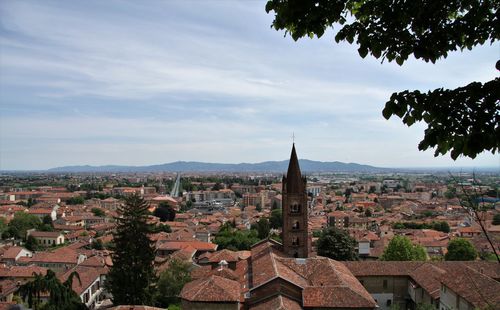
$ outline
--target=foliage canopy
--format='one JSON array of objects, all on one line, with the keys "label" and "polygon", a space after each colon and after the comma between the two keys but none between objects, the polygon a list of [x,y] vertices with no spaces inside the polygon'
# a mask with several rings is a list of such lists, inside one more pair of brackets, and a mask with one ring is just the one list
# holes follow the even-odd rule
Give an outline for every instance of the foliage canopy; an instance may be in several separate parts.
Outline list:
[{"label": "foliage canopy", "polygon": [[327,228],[322,231],[319,238],[317,242],[317,251],[318,255],[328,257],[337,260],[343,261],[347,261],[358,260],[358,254],[355,248],[357,244],[356,240],[350,236],[347,231],[342,230],[332,227],[331,228]]},{"label": "foliage canopy", "polygon": [[42,224],[41,220],[36,216],[28,213],[22,212],[16,212],[13,219],[8,223],[8,229],[3,233],[4,237],[14,237],[20,239],[25,239],[27,230],[35,228],[41,228]]},{"label": "foliage canopy", "polygon": [[[274,11],[275,17],[272,26],[277,30],[285,30],[295,41],[305,36],[314,37],[321,37],[328,28],[338,24],[340,28],[334,37],[336,42],[347,41],[358,45],[358,53],[363,58],[370,53],[373,57],[395,62],[401,66],[412,54],[415,58],[434,63],[441,58],[446,58],[449,52],[458,50],[471,49],[476,46],[494,42],[500,39],[500,18],[498,1],[486,0],[385,1],[365,0],[336,0],[314,1],[288,0],[269,0],[266,5],[266,12]],[[474,158],[483,151],[498,152],[500,145],[500,77],[485,83],[473,82],[465,86],[454,89],[437,89],[424,93],[417,90],[393,93],[383,110],[383,116],[387,119],[393,116],[400,117],[405,125],[410,126],[417,122],[423,121],[428,124],[423,139],[418,145],[419,150],[435,148],[435,156],[448,153],[455,159],[462,155]]]},{"label": "foliage canopy", "polygon": [[445,256],[445,260],[450,261],[469,261],[477,259],[478,254],[471,242],[462,238],[458,238],[450,241],[447,247],[448,251]]},{"label": "foliage canopy", "polygon": [[422,246],[418,245],[413,245],[411,241],[407,237],[401,236],[394,236],[394,238],[390,241],[388,245],[385,249],[380,259],[386,261],[426,261],[427,257],[425,250]]},{"label": "foliage canopy", "polygon": [[154,209],[153,215],[161,219],[159,220],[163,222],[166,221],[174,221],[176,215],[176,211],[175,210],[172,206],[167,203],[163,202],[161,202],[155,210]]},{"label": "foliage canopy", "polygon": [[178,297],[183,287],[186,283],[191,281],[190,268],[191,270],[191,264],[187,262],[175,259],[172,259],[169,263],[168,268],[160,274],[157,287],[157,301],[158,305],[162,307],[166,307],[171,304],[179,301]]},{"label": "foliage canopy", "polygon": [[227,249],[235,251],[244,250],[250,250],[251,245],[260,241],[257,230],[252,229],[244,231],[238,230],[232,227],[229,223],[224,224],[220,230],[217,234],[214,243],[218,244],[218,250]]}]

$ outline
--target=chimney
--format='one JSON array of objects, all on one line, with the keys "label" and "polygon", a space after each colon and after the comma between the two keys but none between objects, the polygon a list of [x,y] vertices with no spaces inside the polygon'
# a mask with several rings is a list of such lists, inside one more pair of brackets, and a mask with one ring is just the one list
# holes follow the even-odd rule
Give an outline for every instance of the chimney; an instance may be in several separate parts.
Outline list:
[{"label": "chimney", "polygon": [[226,260],[221,260],[219,263],[219,267],[218,271],[221,271],[228,266],[228,264]]}]

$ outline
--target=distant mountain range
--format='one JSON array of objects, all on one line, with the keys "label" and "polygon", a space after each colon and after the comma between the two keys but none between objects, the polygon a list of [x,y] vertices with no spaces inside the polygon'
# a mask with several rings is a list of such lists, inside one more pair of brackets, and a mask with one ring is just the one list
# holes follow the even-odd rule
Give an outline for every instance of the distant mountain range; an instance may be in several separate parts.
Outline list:
[{"label": "distant mountain range", "polygon": [[[53,168],[46,170],[49,172],[281,172],[286,172],[288,165],[288,159],[281,161],[269,161],[258,163],[245,163],[233,164],[211,163],[179,161],[165,164],[146,166],[122,166],[116,165],[94,166],[87,165],[77,166],[69,166]],[[394,170],[389,168],[382,168],[354,163],[344,163],[336,161],[332,162],[324,162],[304,159],[299,161],[302,172],[388,172]]]}]

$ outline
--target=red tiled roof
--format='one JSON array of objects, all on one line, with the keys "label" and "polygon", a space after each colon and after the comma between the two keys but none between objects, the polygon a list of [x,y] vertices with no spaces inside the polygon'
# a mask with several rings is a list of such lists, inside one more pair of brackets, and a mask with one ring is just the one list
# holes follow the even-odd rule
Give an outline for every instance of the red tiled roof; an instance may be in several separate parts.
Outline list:
[{"label": "red tiled roof", "polygon": [[136,305],[118,305],[120,306],[113,307],[108,310],[164,310],[164,308],[159,308],[150,306]]},{"label": "red tiled roof", "polygon": [[470,303],[476,308],[485,308],[492,307],[492,309],[498,309],[500,306],[500,283],[472,269],[460,264],[455,264],[454,266],[450,265],[447,266],[446,274],[441,277],[441,283],[462,297]]},{"label": "red tiled roof", "polygon": [[187,247],[191,247],[197,250],[204,251],[215,251],[217,247],[217,244],[209,243],[211,242],[191,241],[164,241],[157,245],[157,249],[162,250],[175,250],[184,249]]},{"label": "red tiled roof", "polygon": [[240,299],[240,285],[238,282],[218,276],[213,275],[208,278],[196,280],[188,283],[184,286],[180,294],[181,298],[189,301],[202,302],[238,302]]},{"label": "red tiled roof", "polygon": [[271,309],[276,310],[301,310],[302,308],[298,302],[289,298],[284,295],[277,295],[257,304],[250,307],[249,310],[267,310]]},{"label": "red tiled roof", "polygon": [[76,264],[78,260],[79,254],[77,251],[68,247],[63,247],[52,251],[42,252],[38,252],[34,254],[32,258],[20,258],[20,262],[22,259],[24,262],[45,263],[57,263]]},{"label": "red tiled roof", "polygon": [[60,276],[59,277],[62,282],[66,281],[71,273],[75,271],[79,274],[80,282],[75,276],[73,279],[72,284],[72,288],[79,296],[90,286],[91,286],[94,281],[99,278],[101,274],[107,274],[107,268],[100,268],[88,267],[80,265],[71,269],[70,269],[65,273]]},{"label": "red tiled roof", "polygon": [[38,231],[34,231],[30,232],[30,235],[36,238],[57,238],[62,235],[61,234],[60,232],[39,231]]},{"label": "red tiled roof", "polygon": [[47,271],[47,268],[40,267],[32,265],[30,266],[18,266],[0,267],[0,278],[28,278],[33,277],[33,273],[41,274],[45,275]]},{"label": "red tiled roof", "polygon": [[239,260],[238,253],[227,249],[223,249],[223,250],[213,253],[209,258],[209,262],[216,263],[220,262],[220,261],[224,260],[227,262],[235,262]]},{"label": "red tiled roof", "polygon": [[318,307],[341,308],[376,308],[376,303],[372,297],[368,298],[360,298],[357,292],[346,286],[330,287],[307,287],[302,291],[303,305],[305,307]]},{"label": "red tiled roof", "polygon": [[435,299],[439,298],[440,296],[441,283],[440,283],[439,279],[446,271],[431,264],[424,264],[414,269],[410,274],[411,278]]},{"label": "red tiled roof", "polygon": [[52,209],[39,208],[35,209],[31,208],[28,211],[28,213],[33,214],[52,214],[50,213],[54,210]]},{"label": "red tiled roof", "polygon": [[351,271],[353,275],[357,277],[362,276],[407,276],[414,270],[418,267],[425,263],[424,262],[404,261],[346,261],[342,263]]},{"label": "red tiled roof", "polygon": [[2,254],[3,259],[15,259],[23,249],[22,247],[14,246],[13,246],[9,248]]}]

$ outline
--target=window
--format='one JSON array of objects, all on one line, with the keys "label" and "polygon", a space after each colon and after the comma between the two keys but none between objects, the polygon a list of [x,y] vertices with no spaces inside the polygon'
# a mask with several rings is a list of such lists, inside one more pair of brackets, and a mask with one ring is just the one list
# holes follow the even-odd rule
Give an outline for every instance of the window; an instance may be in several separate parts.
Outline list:
[{"label": "window", "polygon": [[292,237],[292,245],[297,246],[299,245],[299,238],[297,237]]},{"label": "window", "polygon": [[290,208],[291,213],[299,213],[300,211],[300,204],[292,204]]},{"label": "window", "polygon": [[297,221],[295,221],[292,227],[292,229],[297,230],[299,229],[299,222]]},{"label": "window", "polygon": [[391,306],[392,302],[391,298],[390,300],[389,298],[386,303],[387,306]]},{"label": "window", "polygon": [[383,288],[386,289],[387,289],[388,284],[387,280],[383,280]]}]

